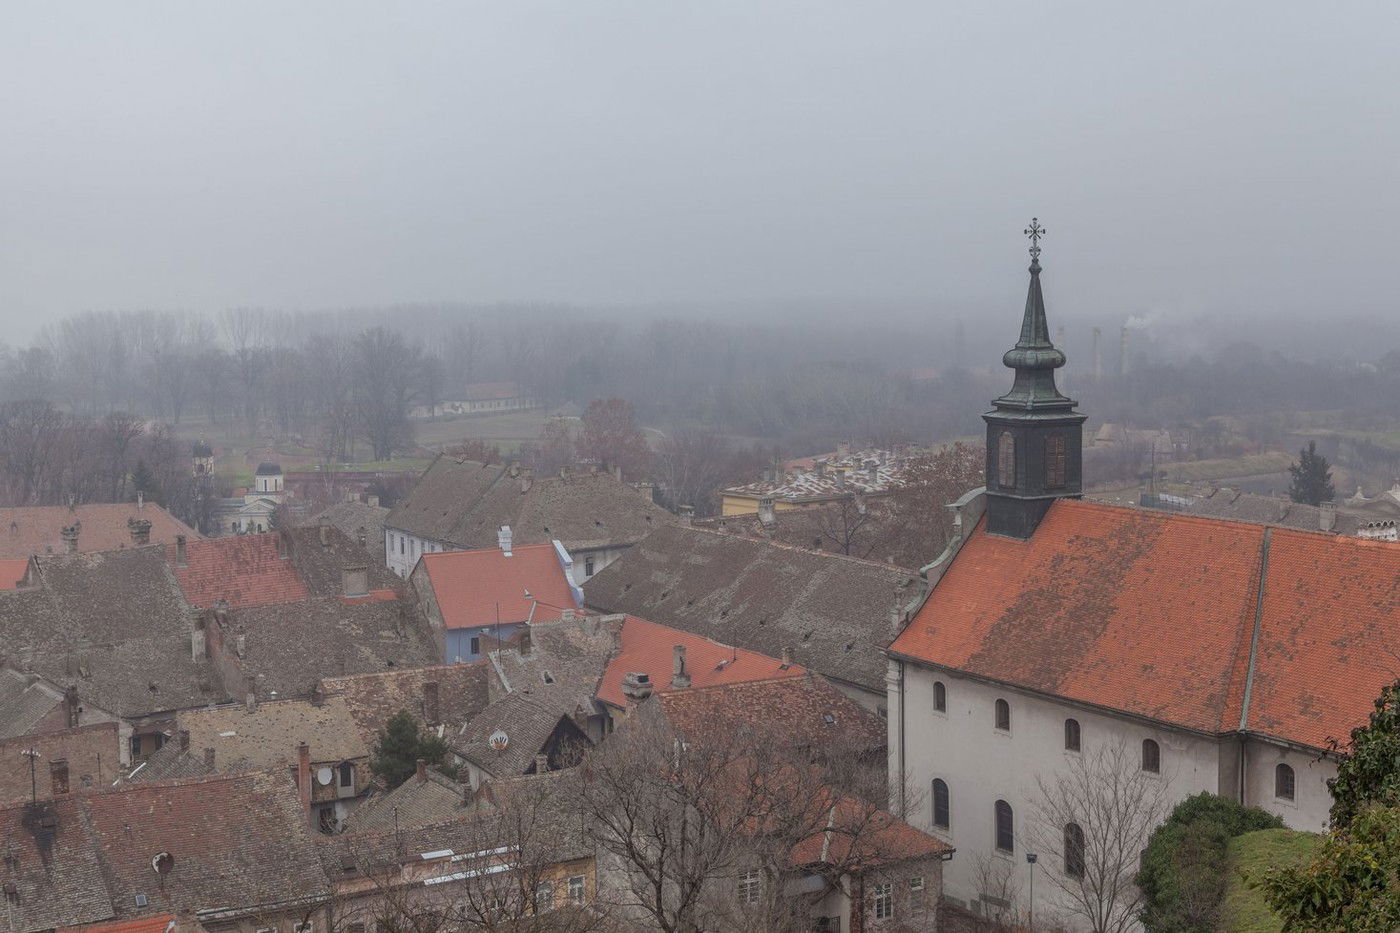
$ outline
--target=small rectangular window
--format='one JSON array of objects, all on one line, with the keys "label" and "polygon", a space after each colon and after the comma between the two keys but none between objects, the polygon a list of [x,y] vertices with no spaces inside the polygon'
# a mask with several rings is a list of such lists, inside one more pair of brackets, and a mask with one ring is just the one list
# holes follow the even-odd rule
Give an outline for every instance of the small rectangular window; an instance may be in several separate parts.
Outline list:
[{"label": "small rectangular window", "polygon": [[480,654],[480,636],[472,636],[469,641],[469,653],[474,656]]},{"label": "small rectangular window", "polygon": [[569,876],[568,883],[568,893],[569,901],[574,904],[583,904],[586,899],[586,877],[582,875]]},{"label": "small rectangular window", "polygon": [[588,558],[585,563],[585,573],[588,578],[595,574],[595,562],[593,558]]},{"label": "small rectangular window", "polygon": [[875,916],[877,920],[890,919],[893,915],[893,883],[886,882],[875,886],[874,904]]},{"label": "small rectangular window", "polygon": [[314,921],[302,921],[294,923],[294,933],[314,933]]},{"label": "small rectangular window", "polygon": [[537,883],[534,900],[536,914],[548,913],[554,909],[554,893],[552,880],[543,880]]},{"label": "small rectangular window", "polygon": [[67,761],[63,759],[58,759],[50,762],[50,773],[52,794],[57,796],[69,793],[69,777]]}]

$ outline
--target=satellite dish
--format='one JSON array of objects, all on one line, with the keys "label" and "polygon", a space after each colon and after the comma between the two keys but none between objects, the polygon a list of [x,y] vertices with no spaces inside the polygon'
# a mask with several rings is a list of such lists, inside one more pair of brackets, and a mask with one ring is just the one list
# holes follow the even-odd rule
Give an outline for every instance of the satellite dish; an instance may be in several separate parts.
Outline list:
[{"label": "satellite dish", "polygon": [[324,786],[330,785],[333,780],[333,770],[329,767],[322,767],[316,773],[316,778],[319,783]]},{"label": "satellite dish", "polygon": [[490,747],[497,751],[503,751],[509,746],[509,736],[503,731],[497,730],[491,734],[488,740]]},{"label": "satellite dish", "polygon": [[168,852],[163,851],[156,854],[151,861],[152,867],[155,872],[162,875],[167,874],[173,869],[174,861],[174,857]]}]

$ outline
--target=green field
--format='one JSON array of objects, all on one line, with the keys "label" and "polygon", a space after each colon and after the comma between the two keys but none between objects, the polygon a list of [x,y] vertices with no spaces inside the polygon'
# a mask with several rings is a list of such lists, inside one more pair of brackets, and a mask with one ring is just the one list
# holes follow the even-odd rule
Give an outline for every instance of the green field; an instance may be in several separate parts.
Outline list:
[{"label": "green field", "polygon": [[1281,923],[1266,906],[1261,892],[1249,886],[1246,878],[1264,873],[1270,868],[1297,865],[1306,862],[1315,850],[1321,838],[1316,834],[1284,829],[1270,829],[1242,834],[1229,841],[1228,885],[1221,913],[1220,933],[1280,933]]}]

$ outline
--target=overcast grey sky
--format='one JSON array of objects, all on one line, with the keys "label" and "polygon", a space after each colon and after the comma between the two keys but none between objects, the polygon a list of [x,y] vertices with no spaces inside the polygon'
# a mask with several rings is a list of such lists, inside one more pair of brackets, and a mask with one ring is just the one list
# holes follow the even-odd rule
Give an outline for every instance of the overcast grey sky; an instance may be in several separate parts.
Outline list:
[{"label": "overcast grey sky", "polygon": [[919,301],[933,315],[1003,306],[1023,294],[1024,226],[1033,213],[1050,229],[1045,255],[1053,304],[1090,313],[1390,312],[1400,201],[1400,15],[1393,2],[1011,3],[611,0],[378,3],[7,2],[0,4],[0,311],[13,339],[58,314],[92,308],[201,309],[250,304],[293,309],[419,301],[539,300],[588,303],[833,301]]}]

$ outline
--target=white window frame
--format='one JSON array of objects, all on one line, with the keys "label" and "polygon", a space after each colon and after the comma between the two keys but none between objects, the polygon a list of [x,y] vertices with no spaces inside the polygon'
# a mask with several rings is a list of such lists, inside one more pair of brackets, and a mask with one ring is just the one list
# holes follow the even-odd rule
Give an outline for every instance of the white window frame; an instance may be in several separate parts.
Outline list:
[{"label": "white window frame", "polygon": [[894,911],[893,882],[883,882],[875,885],[874,906],[874,917],[878,920],[892,919]]},{"label": "white window frame", "polygon": [[587,879],[585,875],[573,875],[568,878],[568,894],[569,902],[573,904],[585,904],[587,896]]},{"label": "white window frame", "polygon": [[740,905],[753,905],[758,903],[761,897],[762,879],[760,872],[755,869],[740,872],[737,884],[737,895]]}]

